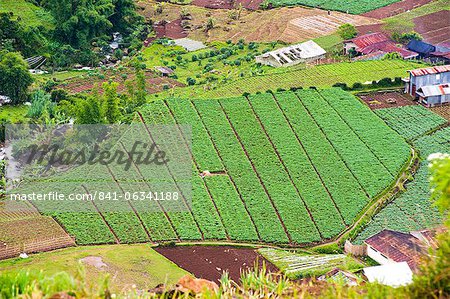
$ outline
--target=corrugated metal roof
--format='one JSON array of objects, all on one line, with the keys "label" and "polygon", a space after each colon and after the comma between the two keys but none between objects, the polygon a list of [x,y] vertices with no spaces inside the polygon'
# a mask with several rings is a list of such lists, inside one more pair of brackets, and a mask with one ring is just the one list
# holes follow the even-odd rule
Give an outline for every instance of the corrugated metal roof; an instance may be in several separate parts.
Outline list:
[{"label": "corrugated metal roof", "polygon": [[450,70],[450,65],[444,65],[440,66],[437,66],[419,69],[411,70],[408,71],[414,76],[421,76],[431,74],[436,74],[440,73],[449,72]]},{"label": "corrugated metal roof", "polygon": [[416,238],[410,234],[389,230],[384,230],[367,239],[365,243],[395,262],[407,262],[411,269],[416,270],[420,259],[427,253],[425,246]]},{"label": "corrugated metal roof", "polygon": [[430,44],[426,43],[422,41],[412,39],[408,44],[407,47],[408,51],[409,50],[420,53],[427,54],[436,50],[436,47]]},{"label": "corrugated metal roof", "polygon": [[450,85],[448,84],[440,84],[442,85],[437,85],[423,86],[420,88],[419,88],[417,92],[423,94],[425,97],[442,95],[446,95],[450,94]]},{"label": "corrugated metal roof", "polygon": [[359,48],[364,48],[371,45],[382,42],[388,41],[391,39],[384,34],[380,32],[376,32],[378,33],[372,33],[364,35],[349,40],[356,44]]}]

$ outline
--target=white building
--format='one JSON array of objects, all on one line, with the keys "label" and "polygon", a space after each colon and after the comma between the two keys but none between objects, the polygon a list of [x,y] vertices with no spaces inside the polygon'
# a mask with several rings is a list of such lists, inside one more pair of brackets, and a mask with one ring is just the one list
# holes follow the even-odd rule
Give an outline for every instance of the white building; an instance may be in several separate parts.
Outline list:
[{"label": "white building", "polygon": [[275,67],[283,67],[295,65],[299,63],[306,62],[314,61],[325,58],[326,51],[313,41],[310,40],[306,42],[286,47],[280,49],[265,53],[261,55],[255,57],[257,63],[268,65]]}]

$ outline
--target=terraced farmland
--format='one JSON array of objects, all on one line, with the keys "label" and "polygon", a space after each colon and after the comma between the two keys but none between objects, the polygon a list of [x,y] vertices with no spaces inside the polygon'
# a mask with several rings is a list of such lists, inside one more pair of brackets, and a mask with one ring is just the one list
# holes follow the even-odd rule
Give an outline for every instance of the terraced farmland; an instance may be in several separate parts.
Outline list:
[{"label": "terraced farmland", "polygon": [[405,61],[380,60],[382,61],[371,61],[347,63],[346,62],[326,65],[310,66],[289,70],[282,72],[244,78],[227,83],[212,83],[211,86],[199,86],[195,89],[180,88],[175,90],[175,94],[185,97],[198,97],[206,99],[229,97],[240,95],[246,92],[253,93],[270,89],[276,91],[279,87],[287,90],[293,87],[301,87],[306,88],[313,86],[320,88],[328,88],[338,82],[343,82],[350,86],[356,82],[364,83],[382,79],[386,77],[392,78],[399,77],[404,77],[407,70],[421,67],[421,64]]},{"label": "terraced farmland", "polygon": [[435,152],[450,153],[450,127],[446,127],[432,134],[424,136],[414,141],[413,145],[420,153],[422,160],[418,171],[414,177],[414,181],[406,185],[406,191],[377,214],[363,231],[356,238],[356,243],[360,243],[372,235],[383,229],[391,229],[406,232],[434,227],[442,223],[442,217],[436,208],[431,205],[429,190],[429,176],[427,156]]},{"label": "terraced farmland", "polygon": [[[142,109],[136,120],[148,126],[155,124],[187,124],[192,126],[193,144],[190,154],[192,159],[192,204],[188,205],[183,196],[178,203],[184,210],[166,210],[161,205],[157,211],[145,212],[136,203],[124,204],[121,213],[110,212],[104,204],[87,202],[83,212],[76,215],[61,212],[52,214],[80,244],[117,242],[124,243],[193,240],[228,240],[252,242],[303,244],[316,243],[333,238],[355,221],[363,208],[394,181],[401,168],[409,159],[410,149],[407,143],[364,105],[351,95],[339,89],[317,91],[311,89],[292,92],[255,94],[247,97],[226,98],[217,100],[175,100],[155,101]],[[108,169],[103,166],[95,168],[96,178],[108,182],[109,190],[120,192],[131,180],[145,185],[147,174],[137,166],[126,172]],[[134,140],[146,140],[154,138],[145,132],[124,135],[121,144],[129,152]],[[58,182],[56,190],[71,188],[77,192],[95,190],[95,182],[88,182],[82,186]],[[202,177],[198,174],[206,170],[214,175]],[[175,171],[169,168],[163,172]]]}]

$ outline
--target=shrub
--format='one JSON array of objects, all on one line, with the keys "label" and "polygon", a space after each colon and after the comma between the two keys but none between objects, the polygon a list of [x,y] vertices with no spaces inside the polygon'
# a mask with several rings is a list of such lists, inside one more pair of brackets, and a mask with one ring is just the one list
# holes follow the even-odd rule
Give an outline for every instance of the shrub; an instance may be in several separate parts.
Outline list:
[{"label": "shrub", "polygon": [[355,82],[352,87],[353,90],[363,89],[363,84],[359,82]]},{"label": "shrub", "polygon": [[337,32],[341,38],[345,40],[350,39],[356,36],[357,35],[357,31],[355,27],[351,24],[346,23],[338,27],[338,28]]}]

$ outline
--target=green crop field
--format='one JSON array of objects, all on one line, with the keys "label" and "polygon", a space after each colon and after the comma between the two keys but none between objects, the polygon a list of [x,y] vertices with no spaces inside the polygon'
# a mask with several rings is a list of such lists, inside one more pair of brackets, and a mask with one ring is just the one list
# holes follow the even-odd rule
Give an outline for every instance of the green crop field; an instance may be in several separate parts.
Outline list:
[{"label": "green crop field", "polygon": [[[312,66],[298,65],[288,69],[282,68],[274,69],[274,73],[241,78],[228,83],[224,82],[214,82],[201,85],[182,88],[175,88],[171,93],[178,97],[187,98],[200,98],[211,99],[215,98],[239,96],[246,92],[250,93],[263,92],[269,89],[275,91],[279,88],[287,90],[294,87],[301,87],[306,88],[313,86],[320,88],[328,88],[338,82],[345,83],[350,86],[356,82],[365,83],[370,83],[374,80],[379,80],[385,78],[405,77],[408,70],[423,67],[423,64],[416,63],[402,60],[381,60],[379,61],[347,62],[324,65]],[[157,96],[160,97],[165,96],[162,94]]]},{"label": "green crop field", "polygon": [[409,106],[393,108],[380,109],[373,111],[379,116],[392,128],[406,139],[411,140],[419,137],[439,126],[447,123],[447,120],[442,117],[419,105]]},{"label": "green crop field", "polygon": [[[139,120],[150,126],[154,124],[188,124],[192,126],[193,138],[191,154],[193,159],[192,202],[190,207],[184,199],[176,202],[184,210],[143,212],[134,203],[121,213],[110,212],[105,204],[99,203],[94,206],[86,201],[85,213],[79,213],[75,217],[69,213],[56,213],[52,214],[80,244],[120,242],[125,243],[177,240],[228,240],[254,242],[303,244],[323,241],[334,237],[355,221],[363,208],[393,182],[410,155],[409,145],[370,110],[353,96],[337,88],[325,90],[300,90],[296,92],[268,93],[216,100],[182,100],[172,99],[150,103],[141,110]],[[98,179],[109,180],[108,190],[120,192],[123,178],[142,181],[147,175],[137,170],[122,172],[97,166],[94,172],[98,174]],[[149,136],[131,133],[123,136],[124,147],[129,150],[135,140],[146,140]],[[52,191],[67,190],[83,194],[82,187],[59,181]],[[218,174],[201,178],[198,174],[205,170]],[[36,182],[30,188],[49,188]],[[82,186],[87,190],[95,184],[90,182]]]},{"label": "green crop field", "polygon": [[356,1],[332,0],[266,0],[266,2],[272,4],[272,6],[279,7],[285,6],[302,5],[324,9],[330,10],[334,10],[351,13],[352,14],[360,14],[400,1],[398,0],[390,0],[372,1],[368,0]]},{"label": "green crop field", "polygon": [[[406,191],[377,214],[363,231],[357,237],[355,241],[359,244],[372,235],[377,233],[383,229],[391,229],[406,232],[434,227],[442,223],[442,217],[435,207],[431,205],[429,189],[429,176],[427,156],[436,152],[450,152],[450,127],[447,127],[432,134],[421,137],[414,141],[413,145],[419,151],[422,161],[418,170],[414,177],[414,181],[406,185]],[[421,126],[421,120],[413,123],[417,126]]]},{"label": "green crop field", "polygon": [[15,1],[7,0],[0,0],[0,12],[12,12],[15,16],[19,17],[23,24],[27,26],[43,26],[47,28],[53,28],[53,18],[50,13],[28,1],[24,0],[13,0]]}]

